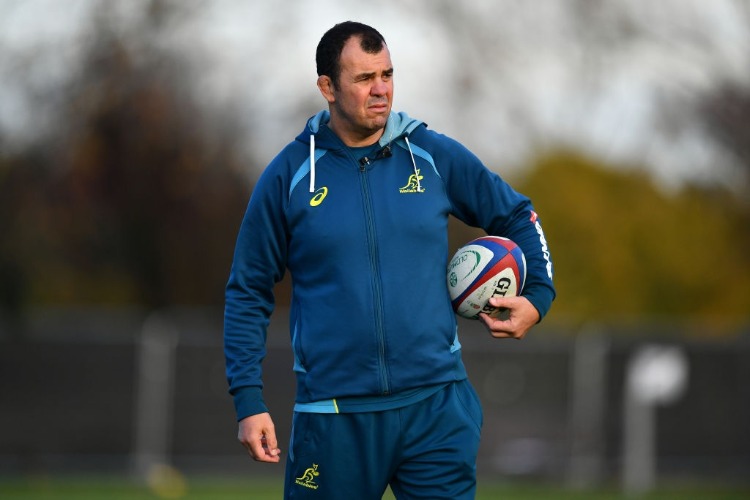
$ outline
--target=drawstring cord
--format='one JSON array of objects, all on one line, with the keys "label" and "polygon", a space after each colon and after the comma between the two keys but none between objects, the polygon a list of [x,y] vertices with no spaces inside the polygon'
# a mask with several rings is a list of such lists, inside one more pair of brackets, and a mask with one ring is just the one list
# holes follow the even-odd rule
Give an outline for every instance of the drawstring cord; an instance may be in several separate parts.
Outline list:
[{"label": "drawstring cord", "polygon": [[314,134],[310,134],[310,165],[311,163],[310,177],[309,192],[314,194],[315,190],[315,138]]},{"label": "drawstring cord", "polygon": [[422,192],[421,184],[419,178],[419,172],[417,168],[415,160],[410,144],[408,137],[405,136],[404,138],[411,157],[415,177],[417,185],[417,192]]},{"label": "drawstring cord", "polygon": [[[310,134],[310,174],[309,193],[315,193],[315,138],[314,134]],[[417,186],[417,192],[423,192],[419,178],[419,170],[418,170],[408,137],[404,137],[411,159],[415,178]],[[390,153],[390,149],[388,147],[388,153]]]}]

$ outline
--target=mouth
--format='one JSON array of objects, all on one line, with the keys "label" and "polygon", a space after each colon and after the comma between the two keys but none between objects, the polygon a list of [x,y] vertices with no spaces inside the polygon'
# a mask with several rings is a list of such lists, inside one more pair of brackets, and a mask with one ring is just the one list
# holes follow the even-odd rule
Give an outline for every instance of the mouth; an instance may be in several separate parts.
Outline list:
[{"label": "mouth", "polygon": [[388,109],[388,102],[374,102],[376,103],[372,103],[367,107],[372,111],[381,113],[387,111]]}]

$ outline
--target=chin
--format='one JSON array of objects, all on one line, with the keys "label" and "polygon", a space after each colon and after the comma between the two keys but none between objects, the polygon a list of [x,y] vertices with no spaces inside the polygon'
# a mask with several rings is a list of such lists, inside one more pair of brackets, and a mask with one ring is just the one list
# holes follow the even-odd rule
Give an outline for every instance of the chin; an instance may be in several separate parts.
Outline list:
[{"label": "chin", "polygon": [[390,114],[390,111],[376,115],[372,120],[373,125],[377,128],[381,128],[384,127]]}]

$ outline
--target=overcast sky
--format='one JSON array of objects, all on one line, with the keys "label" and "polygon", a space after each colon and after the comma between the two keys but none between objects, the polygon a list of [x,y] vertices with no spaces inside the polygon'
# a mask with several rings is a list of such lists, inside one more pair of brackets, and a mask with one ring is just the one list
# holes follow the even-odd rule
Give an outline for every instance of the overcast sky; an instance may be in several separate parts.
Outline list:
[{"label": "overcast sky", "polygon": [[[190,21],[172,34],[170,42],[196,54],[205,68],[197,85],[217,104],[231,103],[249,122],[262,124],[253,143],[263,145],[268,159],[301,129],[305,118],[324,104],[315,87],[314,49],[322,33],[334,23],[351,18],[376,26],[387,39],[395,68],[395,108],[425,121],[433,128],[461,140],[496,170],[509,171],[523,165],[536,150],[566,143],[614,163],[643,163],[666,185],[672,185],[682,179],[712,179],[718,176],[731,183],[726,159],[705,136],[692,111],[697,100],[724,82],[750,83],[750,0],[569,0],[529,2],[518,0],[420,0],[342,1],[218,0],[188,3],[194,11]],[[19,54],[33,54],[31,78],[51,82],[64,81],[86,39],[92,7],[103,0],[0,0],[0,127],[9,134],[34,128],[33,106],[19,97],[27,83],[14,78]],[[125,25],[142,1],[107,2],[108,11]]]}]

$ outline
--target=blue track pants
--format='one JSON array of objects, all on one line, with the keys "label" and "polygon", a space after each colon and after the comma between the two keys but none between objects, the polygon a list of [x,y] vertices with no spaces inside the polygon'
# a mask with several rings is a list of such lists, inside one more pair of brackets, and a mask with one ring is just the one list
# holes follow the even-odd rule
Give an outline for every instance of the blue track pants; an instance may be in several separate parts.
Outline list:
[{"label": "blue track pants", "polygon": [[482,412],[479,400],[468,380],[449,384],[439,392],[420,402],[398,409],[361,413],[294,413],[292,439],[286,465],[285,499],[366,500],[380,500],[388,484],[398,499],[446,499],[457,500],[474,498],[476,487],[476,462],[482,422]]}]

